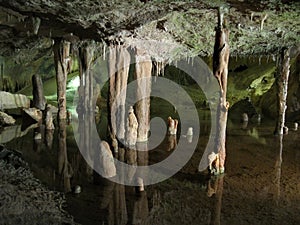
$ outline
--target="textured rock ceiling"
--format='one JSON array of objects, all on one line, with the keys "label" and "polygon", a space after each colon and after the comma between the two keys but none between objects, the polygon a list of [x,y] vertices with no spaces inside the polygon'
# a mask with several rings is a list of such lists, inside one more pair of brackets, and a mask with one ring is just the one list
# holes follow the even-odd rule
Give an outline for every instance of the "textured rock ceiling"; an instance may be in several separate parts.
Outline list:
[{"label": "textured rock ceiling", "polygon": [[[215,1],[173,1],[167,0],[145,1],[131,0],[127,1],[113,0],[14,0],[0,0],[0,44],[1,48],[0,55],[9,56],[16,54],[28,55],[34,49],[39,49],[42,53],[51,49],[52,42],[50,38],[67,37],[75,40],[91,39],[101,42],[109,43],[113,41],[131,44],[136,41],[151,40],[163,41],[169,44],[182,44],[188,48],[193,55],[212,55],[214,39],[214,29],[217,19],[217,7],[221,5],[225,8],[226,25],[230,30],[230,42],[232,55],[276,54],[282,48],[300,44],[300,1],[283,1],[278,0],[262,1],[247,0]],[[262,28],[262,20],[266,17]]]}]

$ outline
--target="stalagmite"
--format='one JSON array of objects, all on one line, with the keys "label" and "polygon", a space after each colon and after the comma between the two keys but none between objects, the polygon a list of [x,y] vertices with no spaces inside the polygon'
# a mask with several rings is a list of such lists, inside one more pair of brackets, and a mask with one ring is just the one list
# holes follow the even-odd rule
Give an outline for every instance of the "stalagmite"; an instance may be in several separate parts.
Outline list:
[{"label": "stalagmite", "polygon": [[127,49],[123,46],[109,46],[109,74],[110,78],[109,97],[109,127],[110,135],[115,152],[119,151],[118,150],[118,140],[123,141],[125,137],[125,108],[126,92],[127,84],[130,62],[130,55]]},{"label": "stalagmite", "polygon": [[227,86],[228,65],[229,57],[229,31],[222,24],[223,15],[220,8],[219,10],[218,15],[218,25],[216,28],[215,44],[214,48],[213,61],[213,73],[218,81],[220,88],[220,90],[216,115],[217,116],[216,123],[215,147],[214,149],[215,153],[219,155],[219,163],[217,171],[224,174],[225,169],[226,147],[225,149],[226,134],[227,116],[228,112],[229,104],[226,100]]},{"label": "stalagmite", "polygon": [[36,74],[32,76],[32,82],[33,92],[32,90],[33,98],[33,107],[34,107],[41,110],[45,110],[46,104],[46,100],[44,95],[42,79],[41,78],[39,75]]},{"label": "stalagmite", "polygon": [[285,121],[285,114],[287,106],[286,105],[286,101],[288,90],[288,82],[290,70],[290,58],[289,54],[290,50],[288,49],[283,49],[281,53],[280,59],[275,82],[276,82],[277,94],[277,120],[276,127],[274,133],[274,134],[279,135],[283,134],[284,133]]},{"label": "stalagmite", "polygon": [[177,119],[172,119],[169,115],[168,120],[168,131],[169,135],[176,135],[177,131],[178,121]]},{"label": "stalagmite", "polygon": [[148,55],[141,49],[136,48],[136,58],[135,73],[135,77],[137,81],[137,99],[140,99],[136,104],[136,114],[138,121],[139,125],[138,130],[138,135],[137,142],[143,142],[148,141],[149,122],[150,118],[150,103],[151,81],[151,76],[152,64],[150,56]]},{"label": "stalagmite", "polygon": [[126,130],[126,145],[129,146],[134,146],[136,143],[137,138],[137,134],[138,124],[137,119],[134,113],[133,107],[131,105],[128,111],[127,123]]},{"label": "stalagmite", "polygon": [[101,171],[101,175],[106,178],[112,177],[116,176],[116,168],[114,162],[114,158],[111,151],[109,144],[105,141],[102,141],[100,145],[100,157]]},{"label": "stalagmite", "polygon": [[53,130],[55,128],[53,122],[53,118],[52,111],[50,106],[47,106],[45,116],[45,120],[46,130]]},{"label": "stalagmite", "polygon": [[67,75],[69,72],[69,66],[71,58],[70,57],[70,42],[68,42],[64,40],[60,40],[56,39],[53,48],[54,54],[54,58],[56,73],[57,91],[58,113],[58,118],[61,119],[65,119],[67,118],[66,105],[66,87]]}]

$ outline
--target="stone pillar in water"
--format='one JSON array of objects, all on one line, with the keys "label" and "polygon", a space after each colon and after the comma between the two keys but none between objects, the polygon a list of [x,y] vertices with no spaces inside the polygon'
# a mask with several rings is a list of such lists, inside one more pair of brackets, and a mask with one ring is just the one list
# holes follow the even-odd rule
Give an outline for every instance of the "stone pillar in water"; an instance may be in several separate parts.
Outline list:
[{"label": "stone pillar in water", "polygon": [[290,50],[288,49],[283,49],[281,53],[280,58],[279,65],[277,73],[275,83],[276,81],[277,95],[277,120],[276,127],[274,133],[275,134],[280,135],[284,134],[285,118],[285,114],[287,106],[286,105],[286,101],[288,90],[288,82],[290,70],[290,58],[289,54]]},{"label": "stone pillar in water", "polygon": [[92,62],[94,55],[94,47],[91,43],[87,42],[82,44],[82,45],[79,49],[80,74],[80,82],[82,90],[82,96],[81,96],[83,100],[83,106],[84,112],[90,111],[94,111],[95,107],[94,100],[93,81],[94,81],[92,72],[91,68]]},{"label": "stone pillar in water", "polygon": [[137,142],[144,142],[148,141],[148,132],[150,128],[149,126],[150,120],[150,102],[151,84],[151,80],[152,62],[150,57],[144,50],[136,48],[136,53],[135,77],[137,81],[137,89],[136,93],[137,99],[141,99],[136,103],[136,114],[139,126],[138,131]]},{"label": "stone pillar in water", "polygon": [[125,136],[125,108],[126,92],[127,84],[130,62],[130,55],[127,49],[123,46],[113,46],[115,45],[109,47],[109,60],[108,64],[110,80],[109,95],[109,122],[110,136],[112,140],[115,153],[118,151],[118,140],[124,140]]},{"label": "stone pillar in water", "polygon": [[41,110],[45,110],[46,104],[46,100],[44,95],[42,79],[41,78],[38,74],[36,74],[32,76],[32,82],[33,92],[32,90],[33,98],[33,107],[34,107]]},{"label": "stone pillar in water", "polygon": [[57,91],[58,113],[58,118],[61,119],[67,119],[66,102],[66,90],[67,74],[69,73],[70,67],[71,58],[70,55],[70,42],[64,40],[60,40],[56,39],[53,48],[54,54],[54,58],[56,73]]},{"label": "stone pillar in water", "polygon": [[220,88],[219,96],[218,101],[218,106],[216,114],[216,125],[215,146],[214,150],[219,156],[219,165],[217,169],[220,173],[224,173],[225,167],[226,150],[225,146],[226,138],[226,133],[227,119],[229,104],[226,100],[227,86],[228,65],[229,57],[229,31],[223,24],[223,14],[219,8],[218,19],[218,25],[216,29],[215,41],[213,59],[213,73],[219,84]]}]

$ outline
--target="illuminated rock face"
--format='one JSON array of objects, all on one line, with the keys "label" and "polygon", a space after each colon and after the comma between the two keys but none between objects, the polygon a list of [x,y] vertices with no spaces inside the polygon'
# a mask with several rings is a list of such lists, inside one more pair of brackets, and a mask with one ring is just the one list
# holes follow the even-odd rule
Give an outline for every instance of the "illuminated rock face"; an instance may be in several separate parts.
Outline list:
[{"label": "illuminated rock face", "polygon": [[0,91],[0,109],[10,109],[25,108],[29,108],[30,106],[30,101],[25,95],[19,94],[12,94],[8,92]]}]

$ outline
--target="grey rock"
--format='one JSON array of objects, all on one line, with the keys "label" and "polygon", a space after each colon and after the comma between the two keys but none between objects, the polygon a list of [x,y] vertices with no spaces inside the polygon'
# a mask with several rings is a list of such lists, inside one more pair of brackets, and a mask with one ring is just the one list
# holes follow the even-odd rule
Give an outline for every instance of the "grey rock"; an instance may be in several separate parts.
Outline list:
[{"label": "grey rock", "polygon": [[24,95],[20,94],[12,94],[8,92],[0,91],[0,109],[10,109],[25,108],[29,108],[30,106],[30,102],[29,98]]},{"label": "grey rock", "polygon": [[0,112],[0,126],[4,126],[11,125],[15,124],[16,120],[11,116],[1,111]]}]

